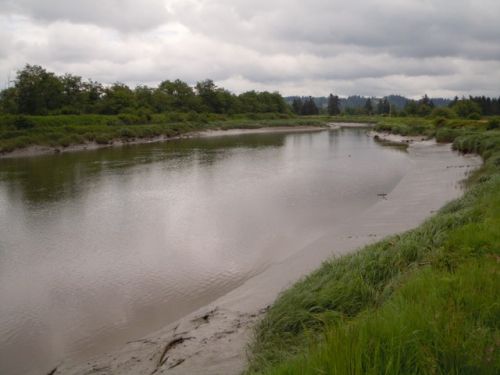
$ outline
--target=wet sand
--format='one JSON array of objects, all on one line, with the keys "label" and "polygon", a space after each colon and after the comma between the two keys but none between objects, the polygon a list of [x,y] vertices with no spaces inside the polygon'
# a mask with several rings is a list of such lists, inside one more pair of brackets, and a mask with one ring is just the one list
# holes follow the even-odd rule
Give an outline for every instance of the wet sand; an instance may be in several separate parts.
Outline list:
[{"label": "wet sand", "polygon": [[121,147],[129,145],[143,144],[163,142],[175,140],[202,137],[209,137],[231,135],[256,134],[269,133],[303,132],[320,131],[328,129],[322,126],[283,126],[281,127],[266,127],[250,129],[233,129],[221,130],[217,129],[186,133],[175,137],[169,137],[162,135],[157,137],[132,139],[125,141],[120,139],[116,139],[107,144],[99,144],[95,142],[90,142],[82,144],[72,145],[65,147],[57,147],[36,145],[14,150],[6,153],[0,153],[0,159],[5,158],[31,157],[35,156],[75,152],[113,147]]},{"label": "wet sand", "polygon": [[414,228],[447,202],[459,196],[459,190],[454,188],[472,171],[481,165],[481,158],[470,155],[460,155],[452,150],[449,144],[437,144],[432,140],[413,139],[386,137],[378,133],[380,139],[409,143],[408,152],[413,163],[400,183],[391,191],[376,192],[380,200],[360,215],[332,228],[330,233],[313,241],[299,252],[279,263],[274,264],[222,297],[141,340],[134,341],[115,351],[82,363],[67,361],[58,365],[51,374],[71,374],[75,375],[92,374],[238,374],[246,367],[246,347],[251,337],[253,326],[281,292],[302,277],[319,267],[323,261],[332,256],[337,256],[353,251],[361,246],[375,242],[386,236]]}]

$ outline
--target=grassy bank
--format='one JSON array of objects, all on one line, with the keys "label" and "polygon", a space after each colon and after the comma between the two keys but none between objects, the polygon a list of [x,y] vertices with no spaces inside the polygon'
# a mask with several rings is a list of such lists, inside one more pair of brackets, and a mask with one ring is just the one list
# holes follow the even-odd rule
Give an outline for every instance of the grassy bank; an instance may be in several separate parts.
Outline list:
[{"label": "grassy bank", "polygon": [[36,145],[55,147],[62,147],[93,142],[105,145],[117,140],[125,141],[162,136],[173,137],[195,131],[214,129],[246,129],[266,127],[296,126],[309,125],[322,125],[328,121],[328,117],[296,117],[285,114],[249,114],[232,116],[212,114],[193,113],[176,113],[149,115],[71,115],[37,116],[0,116],[0,153],[5,153],[18,149]]},{"label": "grassy bank", "polygon": [[470,186],[464,197],[449,204],[416,229],[383,240],[347,256],[325,262],[322,267],[283,293],[271,308],[256,330],[256,337],[250,348],[249,374],[496,374],[500,372],[500,274],[500,134],[495,121],[410,119],[380,119],[376,129],[400,134],[436,136],[440,141],[452,142],[456,150],[479,153],[484,159],[484,167],[470,178]]}]

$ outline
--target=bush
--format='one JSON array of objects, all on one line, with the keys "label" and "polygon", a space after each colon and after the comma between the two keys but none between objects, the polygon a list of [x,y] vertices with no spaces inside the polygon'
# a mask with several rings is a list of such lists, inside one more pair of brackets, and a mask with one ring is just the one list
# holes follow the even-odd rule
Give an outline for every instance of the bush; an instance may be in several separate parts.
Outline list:
[{"label": "bush", "polygon": [[27,129],[31,129],[35,127],[35,122],[31,119],[25,116],[19,116],[14,119],[14,125],[17,129],[21,129],[25,130]]},{"label": "bush", "polygon": [[448,119],[456,118],[457,116],[455,112],[452,109],[444,107],[438,107],[433,110],[431,114],[431,117],[435,118],[439,117],[443,118]]},{"label": "bush", "polygon": [[470,118],[468,117],[475,114],[480,115],[481,111],[481,109],[479,105],[471,100],[469,100],[464,99],[456,102],[452,107],[459,117],[464,118]]},{"label": "bush", "polygon": [[96,143],[101,144],[108,144],[110,143],[112,138],[110,135],[106,134],[97,134],[95,138]]},{"label": "bush", "polygon": [[120,131],[120,137],[125,138],[134,138],[135,136],[134,132],[131,129],[127,128],[121,128]]},{"label": "bush", "polygon": [[436,117],[434,121],[434,125],[437,127],[441,127],[445,126],[447,122],[447,118],[443,117]]},{"label": "bush", "polygon": [[140,116],[133,114],[122,114],[118,115],[118,118],[123,125],[127,125],[140,124],[141,122],[142,121]]},{"label": "bush", "polygon": [[452,141],[456,140],[454,139],[463,133],[463,131],[459,129],[447,128],[441,128],[436,131],[436,141],[442,143],[454,142]]},{"label": "bush", "polygon": [[500,119],[496,118],[493,118],[488,121],[487,129],[490,130],[496,129],[500,128]]},{"label": "bush", "polygon": [[67,147],[71,145],[72,143],[71,137],[69,136],[63,136],[63,137],[59,139],[59,144],[63,147]]}]

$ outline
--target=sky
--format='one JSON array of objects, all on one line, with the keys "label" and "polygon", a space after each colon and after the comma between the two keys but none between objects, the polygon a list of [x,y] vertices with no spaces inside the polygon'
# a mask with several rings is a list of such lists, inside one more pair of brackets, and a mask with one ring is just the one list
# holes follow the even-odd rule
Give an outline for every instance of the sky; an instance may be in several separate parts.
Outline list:
[{"label": "sky", "polygon": [[467,95],[500,96],[500,0],[494,0],[227,0],[0,0],[0,89],[4,87],[26,63],[37,64],[60,74],[68,72],[105,83],[122,82],[130,85],[145,84],[153,86],[166,79],[181,79],[191,84],[210,77],[218,85],[237,93],[249,90],[279,91],[282,95],[305,95],[322,96],[327,94],[378,96],[398,94],[416,98],[426,93],[433,97],[449,97]]}]

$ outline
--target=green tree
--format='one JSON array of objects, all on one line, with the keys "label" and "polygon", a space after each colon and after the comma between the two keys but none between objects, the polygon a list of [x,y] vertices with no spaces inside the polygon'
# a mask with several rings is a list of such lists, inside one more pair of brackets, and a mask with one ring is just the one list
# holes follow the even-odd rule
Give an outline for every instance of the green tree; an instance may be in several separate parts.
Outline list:
[{"label": "green tree", "polygon": [[105,94],[102,99],[101,108],[101,113],[108,114],[117,114],[128,111],[134,108],[135,100],[133,91],[126,85],[122,83],[117,82],[110,87],[105,90]]},{"label": "green tree", "polygon": [[364,109],[366,114],[371,115],[373,114],[373,108],[372,101],[369,97],[365,102]]},{"label": "green tree", "polygon": [[330,115],[336,115],[340,114],[340,101],[338,96],[330,94],[328,100],[328,108],[327,108],[329,116]]},{"label": "green tree", "polygon": [[99,82],[89,80],[82,84],[83,104],[83,111],[87,113],[94,113],[98,112],[98,108],[101,101],[105,94],[105,91],[103,87]]},{"label": "green tree", "polygon": [[417,106],[417,110],[416,114],[420,116],[428,116],[432,111],[434,107],[434,104],[432,100],[425,94],[418,102]]},{"label": "green tree", "polygon": [[479,105],[473,101],[469,99],[463,99],[459,100],[454,104],[452,108],[456,114],[460,117],[465,118],[471,117],[476,117],[480,116],[481,112],[481,109]]},{"label": "green tree", "polygon": [[302,108],[301,114],[304,115],[317,115],[319,114],[319,110],[316,105],[312,97],[310,95],[309,98],[304,101]]},{"label": "green tree", "polygon": [[210,112],[217,112],[218,106],[217,92],[217,88],[214,82],[210,79],[206,79],[206,80],[198,82],[195,87],[196,93],[200,97],[202,104],[204,110]]},{"label": "green tree", "polygon": [[382,99],[378,100],[376,108],[376,112],[380,115],[389,114],[391,110],[390,104],[387,98],[385,97]]},{"label": "green tree", "polygon": [[292,111],[296,114],[300,115],[302,112],[303,103],[300,97],[297,97],[293,99],[292,106]]},{"label": "green tree", "polygon": [[3,113],[9,113],[11,114],[19,112],[18,111],[16,94],[16,90],[14,87],[10,87],[10,88],[5,89],[0,92],[0,112]]},{"label": "green tree", "polygon": [[217,113],[225,113],[234,112],[233,110],[238,104],[237,98],[227,90],[217,87],[212,80],[209,79],[196,83],[195,91],[201,99],[202,109],[205,111]]},{"label": "green tree", "polygon": [[198,110],[199,104],[196,98],[193,88],[186,83],[178,79],[174,81],[168,80],[161,82],[157,90],[161,91],[164,94],[162,99],[166,100],[166,105],[168,109],[176,111],[181,111]]},{"label": "green tree", "polygon": [[251,113],[262,112],[262,109],[258,93],[254,91],[250,91],[243,93],[238,96],[241,111],[245,113]]},{"label": "green tree", "polygon": [[134,90],[134,94],[136,106],[139,108],[145,109],[152,110],[154,106],[153,103],[153,94],[154,90],[151,88],[147,86],[143,85],[138,85]]},{"label": "green tree", "polygon": [[63,103],[63,86],[61,82],[54,74],[48,72],[40,66],[27,64],[22,70],[18,71],[15,84],[17,108],[20,113],[29,114],[46,114],[61,107]]},{"label": "green tree", "polygon": [[418,105],[416,101],[414,100],[408,100],[404,108],[404,113],[411,116],[417,115],[418,111]]},{"label": "green tree", "polygon": [[65,113],[81,113],[83,110],[85,99],[83,82],[81,77],[69,74],[64,74],[60,79],[62,86],[62,105],[64,106],[62,110]]}]

